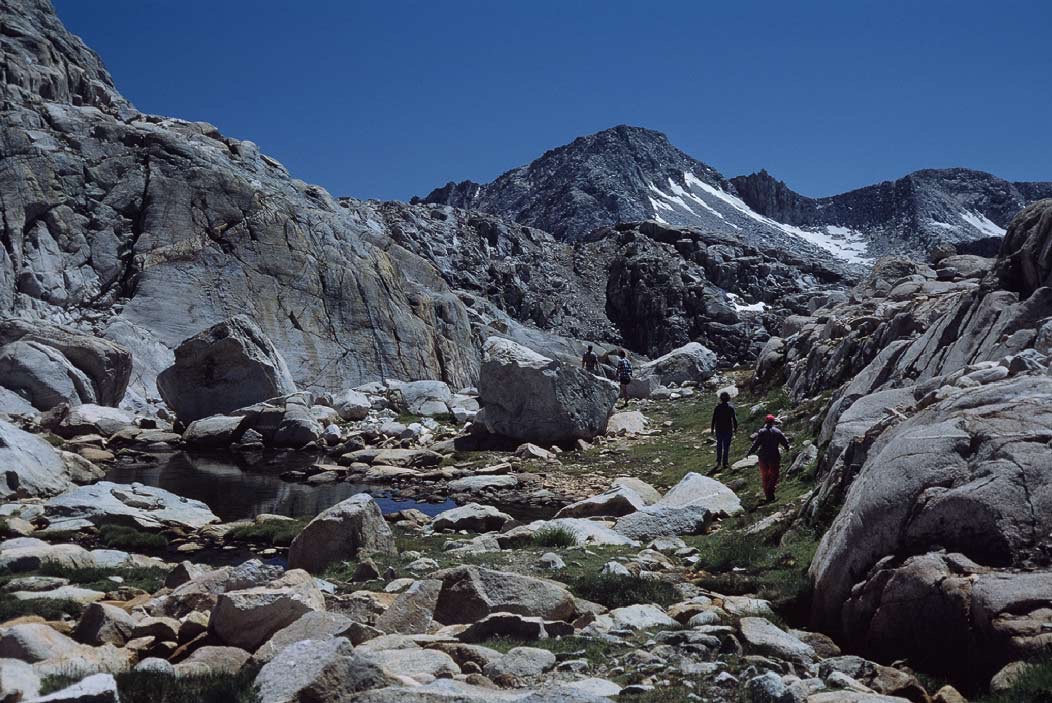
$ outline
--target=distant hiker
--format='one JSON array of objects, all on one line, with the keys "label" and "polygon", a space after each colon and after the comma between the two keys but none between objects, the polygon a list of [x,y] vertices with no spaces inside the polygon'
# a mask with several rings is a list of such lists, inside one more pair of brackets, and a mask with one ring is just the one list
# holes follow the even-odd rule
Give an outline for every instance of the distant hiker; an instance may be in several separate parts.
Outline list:
[{"label": "distant hiker", "polygon": [[619,359],[616,368],[617,375],[620,386],[620,396],[624,401],[626,407],[628,403],[628,389],[632,379],[633,368],[624,349],[620,349],[618,352]]},{"label": "distant hiker", "polygon": [[583,356],[581,366],[583,368],[591,373],[596,374],[599,366],[599,358],[593,350],[593,345],[588,345],[587,350]]},{"label": "distant hiker", "polygon": [[779,480],[780,464],[780,446],[784,446],[788,450],[791,446],[787,438],[775,425],[777,418],[770,414],[765,417],[765,426],[757,434],[748,455],[756,453],[759,459],[759,468],[761,476],[761,480],[766,502],[772,502],[775,497],[775,489]]},{"label": "distant hiker", "polygon": [[733,435],[738,430],[738,423],[734,407],[730,403],[730,394],[725,391],[719,395],[720,403],[713,409],[711,424],[711,431],[716,435],[716,446],[717,468],[727,469],[729,465],[729,453]]}]

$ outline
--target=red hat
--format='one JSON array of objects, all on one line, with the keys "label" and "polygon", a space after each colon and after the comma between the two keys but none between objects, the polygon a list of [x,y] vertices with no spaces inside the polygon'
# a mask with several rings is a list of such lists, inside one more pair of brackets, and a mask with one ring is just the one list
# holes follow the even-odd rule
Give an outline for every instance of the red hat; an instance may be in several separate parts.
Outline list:
[{"label": "red hat", "polygon": [[765,421],[769,423],[772,422],[776,422],[777,420],[776,416],[772,414],[768,414],[765,419]]}]

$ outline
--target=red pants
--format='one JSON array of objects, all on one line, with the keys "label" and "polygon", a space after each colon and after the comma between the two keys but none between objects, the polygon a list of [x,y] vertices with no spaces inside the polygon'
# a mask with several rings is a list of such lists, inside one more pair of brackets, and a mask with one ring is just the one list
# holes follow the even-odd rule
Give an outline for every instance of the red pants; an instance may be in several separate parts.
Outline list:
[{"label": "red pants", "polygon": [[780,457],[766,459],[762,458],[759,459],[759,467],[761,478],[762,488],[767,499],[773,499],[775,494],[775,490],[779,480],[780,468]]}]

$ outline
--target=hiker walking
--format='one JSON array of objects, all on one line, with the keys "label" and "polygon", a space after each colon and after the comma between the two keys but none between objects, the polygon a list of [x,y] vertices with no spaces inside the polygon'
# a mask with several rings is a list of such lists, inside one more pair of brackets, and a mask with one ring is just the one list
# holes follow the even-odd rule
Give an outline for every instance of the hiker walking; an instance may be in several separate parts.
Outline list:
[{"label": "hiker walking", "polygon": [[581,367],[591,373],[596,375],[599,365],[599,358],[595,353],[593,349],[593,345],[588,345],[587,350],[582,358]]},{"label": "hiker walking", "polygon": [[729,402],[731,398],[729,393],[725,391],[719,395],[720,403],[713,409],[711,424],[711,432],[716,436],[716,446],[717,468],[729,469],[729,453],[733,435],[739,429],[735,409]]},{"label": "hiker walking", "polygon": [[762,486],[765,496],[765,502],[772,502],[775,497],[775,489],[779,480],[780,466],[780,446],[788,450],[792,447],[787,438],[775,425],[777,419],[773,414],[768,414],[765,419],[765,425],[757,434],[748,454],[758,454]]},{"label": "hiker walking", "polygon": [[620,398],[624,400],[624,405],[628,406],[628,389],[632,379],[633,368],[624,349],[619,349],[618,352],[619,359],[616,368],[617,375],[620,386]]}]

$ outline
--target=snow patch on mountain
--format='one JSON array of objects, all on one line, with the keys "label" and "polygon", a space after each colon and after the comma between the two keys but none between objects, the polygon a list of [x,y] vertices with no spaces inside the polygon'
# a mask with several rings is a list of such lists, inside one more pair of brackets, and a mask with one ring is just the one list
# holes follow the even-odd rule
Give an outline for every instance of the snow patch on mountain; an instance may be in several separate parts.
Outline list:
[{"label": "snow patch on mountain", "polygon": [[1004,237],[1006,230],[997,225],[984,215],[979,213],[966,211],[961,213],[961,218],[968,223],[987,236]]},{"label": "snow patch on mountain", "polygon": [[750,304],[744,303],[739,295],[727,292],[727,296],[730,300],[735,310],[739,312],[764,312],[767,308],[767,304],[762,301]]},{"label": "snow patch on mountain", "polygon": [[804,240],[829,252],[835,256],[850,263],[859,264],[871,263],[871,259],[866,256],[866,242],[862,233],[843,227],[827,228],[825,232],[810,230],[778,222],[754,211],[741,199],[696,177],[693,173],[688,172],[684,174],[685,183],[718,199],[743,215],[758,222]]}]

